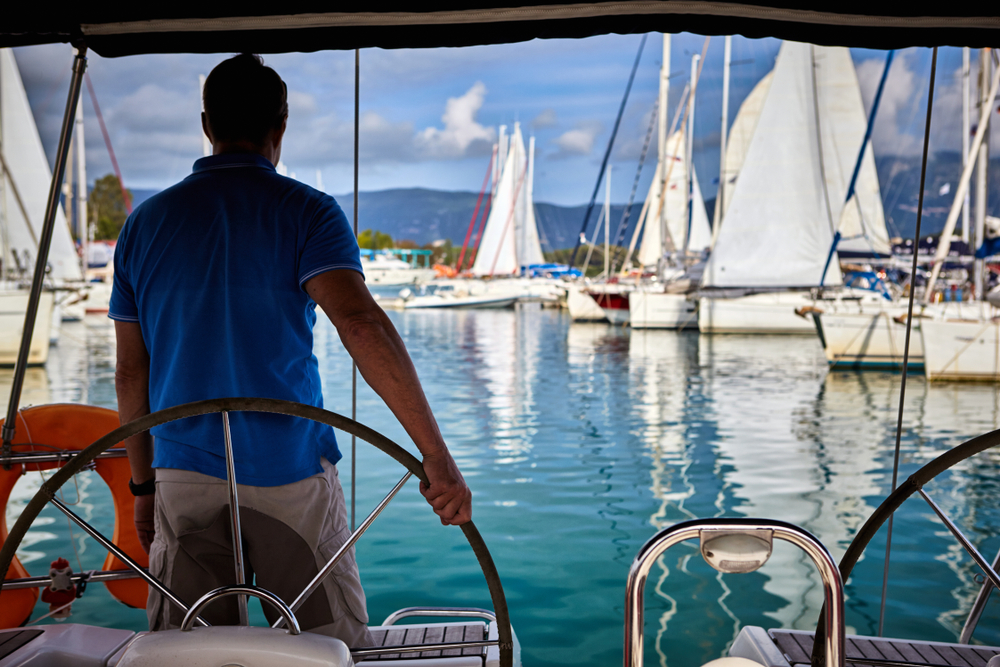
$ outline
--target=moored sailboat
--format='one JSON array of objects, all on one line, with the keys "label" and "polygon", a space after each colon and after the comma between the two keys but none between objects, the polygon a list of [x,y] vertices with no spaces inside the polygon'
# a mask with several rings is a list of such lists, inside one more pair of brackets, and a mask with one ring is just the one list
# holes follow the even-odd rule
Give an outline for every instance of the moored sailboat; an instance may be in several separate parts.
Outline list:
[{"label": "moored sailboat", "polygon": [[[886,237],[873,155],[865,142],[866,118],[850,53],[845,49],[785,42],[781,47],[755,130],[705,271],[699,303],[699,328],[706,333],[751,333],[814,334],[813,323],[793,312],[812,301],[811,289],[818,286],[840,286],[842,278],[834,242],[838,229],[861,227],[863,243],[880,247]],[[863,147],[853,204],[843,202],[858,157],[855,149],[843,150],[842,146]]]}]

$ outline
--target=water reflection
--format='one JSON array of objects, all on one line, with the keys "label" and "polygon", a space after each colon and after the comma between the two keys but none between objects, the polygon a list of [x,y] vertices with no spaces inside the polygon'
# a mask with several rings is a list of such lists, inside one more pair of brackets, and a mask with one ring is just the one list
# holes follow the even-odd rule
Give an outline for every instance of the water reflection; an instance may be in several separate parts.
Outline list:
[{"label": "water reflection", "polygon": [[[602,665],[620,663],[625,576],[639,545],[661,528],[692,517],[759,516],[788,520],[814,532],[838,557],[889,488],[901,376],[890,373],[828,372],[818,341],[805,337],[701,336],[695,332],[639,331],[599,324],[571,324],[565,313],[533,307],[509,311],[398,312],[390,314],[411,353],[443,432],[475,492],[476,521],[497,561],[527,664]],[[777,547],[772,562],[754,575],[720,575],[703,563],[693,547],[677,547],[655,566],[647,587],[647,663],[684,667],[719,657],[742,624],[812,628],[819,610],[822,591],[812,565],[790,548]],[[358,547],[372,618],[409,604],[489,606],[481,576],[457,532],[439,529],[415,489],[406,489]],[[974,567],[920,500],[910,500],[897,518],[887,620],[889,634],[952,641],[978,588]],[[912,375],[907,388],[901,458],[901,480],[948,447],[1000,426],[1000,386],[934,384]],[[66,326],[46,368],[28,371],[23,404],[70,400],[114,407],[114,336],[105,317]],[[1000,548],[1000,516],[995,501],[1000,485],[1000,456],[987,454],[960,465],[927,488],[990,559]],[[351,364],[332,326],[322,320],[316,327],[316,349],[328,408],[350,415]],[[80,539],[69,540],[63,517],[46,513],[21,551],[35,567],[61,554],[73,560],[75,545],[85,568],[99,566],[104,554]],[[858,632],[875,632],[884,540],[878,537],[848,585],[849,622]],[[359,511],[374,505],[400,474],[398,467],[361,448],[357,489]],[[408,447],[406,435],[384,405],[361,381],[358,396],[358,418]],[[81,511],[98,523],[111,524],[110,501],[100,499],[105,486],[80,480]],[[108,600],[107,608],[98,605],[94,622],[141,628],[145,618]],[[977,638],[1000,643],[1000,610],[991,602]],[[83,604],[73,621],[87,622],[90,604]],[[9,389],[10,371],[0,372],[0,393]],[[17,487],[21,503],[32,489]]]}]

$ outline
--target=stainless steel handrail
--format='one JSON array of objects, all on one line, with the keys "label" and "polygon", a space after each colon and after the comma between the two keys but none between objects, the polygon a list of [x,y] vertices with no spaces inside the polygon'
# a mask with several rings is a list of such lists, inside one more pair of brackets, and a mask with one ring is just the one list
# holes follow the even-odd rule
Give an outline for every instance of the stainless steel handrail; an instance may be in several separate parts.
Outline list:
[{"label": "stainless steel handrail", "polygon": [[294,635],[301,634],[301,628],[292,610],[276,595],[264,589],[248,585],[222,586],[210,591],[197,600],[191,608],[185,615],[180,627],[181,631],[190,631],[196,616],[205,606],[218,599],[229,596],[236,595],[245,600],[247,596],[254,597],[272,604],[285,620],[289,628],[288,633]]},{"label": "stainless steel handrail", "polygon": [[804,550],[817,566],[823,582],[826,605],[825,624],[826,635],[825,642],[827,667],[845,667],[845,642],[843,585],[837,565],[824,546],[807,531],[785,522],[759,519],[715,519],[684,522],[663,530],[645,543],[634,560],[627,579],[625,621],[624,667],[641,667],[643,660],[644,637],[643,632],[644,601],[643,596],[645,583],[653,563],[669,548],[684,541],[701,537],[703,531],[725,531],[731,533],[758,533],[771,530],[771,536],[791,543]]},{"label": "stainless steel handrail", "polygon": [[477,618],[495,622],[497,618],[492,611],[480,608],[466,607],[408,607],[393,612],[382,622],[381,626],[391,626],[401,619],[411,617],[436,617],[459,618]]}]

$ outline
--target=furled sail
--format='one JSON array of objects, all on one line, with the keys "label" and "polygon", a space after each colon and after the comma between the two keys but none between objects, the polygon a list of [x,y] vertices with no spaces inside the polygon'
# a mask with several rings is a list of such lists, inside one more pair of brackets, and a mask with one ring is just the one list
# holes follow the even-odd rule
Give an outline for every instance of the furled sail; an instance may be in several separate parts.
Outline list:
[{"label": "furled sail", "polygon": [[[0,243],[4,244],[2,259],[4,269],[14,267],[12,253],[16,253],[22,267],[31,272],[37,254],[38,240],[41,236],[49,189],[52,175],[28,101],[13,53],[10,49],[0,49],[0,151],[9,170],[0,181]],[[81,280],[82,276],[77,254],[62,208],[58,207],[49,258],[52,278],[59,280]]]},{"label": "furled sail", "polygon": [[[828,196],[821,136],[824,120],[818,112],[818,91],[825,83],[817,78],[824,76],[828,68],[815,68],[816,55],[833,49],[785,41],[781,47],[773,73],[773,78],[742,168],[732,193],[731,202],[705,271],[703,285],[710,287],[801,287],[818,285],[832,242],[835,223],[831,210],[832,193]],[[826,284],[834,285],[842,283],[839,267],[834,261],[827,275]]]},{"label": "furled sail", "polygon": [[508,150],[502,164],[501,173],[472,271],[476,276],[507,275],[517,273],[522,266],[544,262],[539,240],[532,196],[533,182],[533,139],[531,154],[527,155],[519,124],[515,124],[515,129],[508,142]]}]

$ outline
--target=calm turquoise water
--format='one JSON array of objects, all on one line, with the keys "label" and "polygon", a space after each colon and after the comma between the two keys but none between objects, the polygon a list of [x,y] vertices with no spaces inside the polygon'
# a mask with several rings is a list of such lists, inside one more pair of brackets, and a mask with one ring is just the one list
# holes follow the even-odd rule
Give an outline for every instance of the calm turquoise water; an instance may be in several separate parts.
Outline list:
[{"label": "calm turquoise water", "polygon": [[[719,337],[574,324],[560,311],[526,308],[518,311],[390,312],[414,359],[445,435],[475,494],[474,517],[500,569],[525,665],[621,665],[624,586],[628,568],[639,547],[660,528],[694,517],[760,516],[790,521],[813,531],[838,558],[889,487],[900,377],[889,373],[828,372],[817,340],[807,337]],[[769,565],[750,575],[720,575],[702,562],[693,544],[671,549],[652,570],[646,593],[646,664],[693,667],[722,654],[742,624],[813,628],[822,598],[818,576],[794,548],[778,545]],[[441,527],[411,482],[359,542],[358,553],[373,623],[400,607],[414,605],[490,605],[485,583],[459,530]],[[910,500],[897,516],[887,612],[887,635],[948,641],[956,638],[977,589],[974,566],[921,500]],[[908,382],[901,479],[952,445],[1000,425],[1000,388],[990,385],[927,385],[919,375]],[[64,326],[63,338],[46,368],[30,372],[23,403],[74,401],[113,407],[113,330],[104,318]],[[988,559],[1000,548],[997,502],[1000,456],[986,453],[935,481],[927,490],[970,535]],[[76,530],[73,540],[62,516],[48,511],[21,549],[34,574],[59,554],[88,569],[99,567],[104,551]],[[852,632],[876,632],[885,536],[873,545],[848,585],[848,622]],[[319,324],[316,341],[329,409],[350,414],[350,361],[329,324]],[[359,522],[403,474],[402,468],[369,446],[358,443],[357,513]],[[144,613],[116,604],[99,585],[74,607],[73,621],[143,629]],[[64,493],[97,526],[110,528],[108,495],[99,479],[84,475]],[[388,411],[364,384],[358,399],[359,419],[413,449]],[[1000,644],[1000,611],[992,601],[975,637],[985,643]],[[350,440],[344,437],[341,479],[349,483]],[[39,481],[25,478],[16,492],[22,503]]]}]

